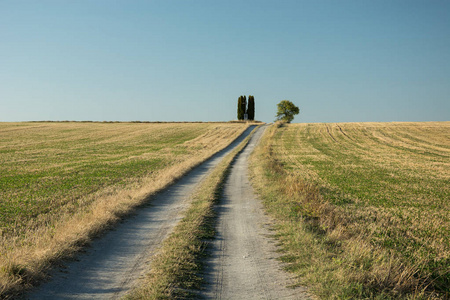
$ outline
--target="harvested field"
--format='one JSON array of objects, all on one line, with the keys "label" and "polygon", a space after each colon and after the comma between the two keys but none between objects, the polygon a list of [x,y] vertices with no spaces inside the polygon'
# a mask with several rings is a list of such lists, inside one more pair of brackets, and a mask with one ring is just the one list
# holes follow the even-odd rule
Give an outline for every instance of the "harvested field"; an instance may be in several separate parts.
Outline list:
[{"label": "harvested field", "polygon": [[312,286],[316,294],[328,298],[332,297],[444,298],[449,296],[450,276],[450,122],[432,122],[428,123],[353,123],[331,124],[294,124],[273,126],[253,159],[253,175],[255,184],[265,200],[267,208],[280,222],[281,239],[287,252],[285,259],[301,278],[302,282]]},{"label": "harvested field", "polygon": [[38,279],[51,262],[72,253],[109,225],[145,201],[147,196],[165,187],[194,166],[225,147],[247,128],[247,124],[209,123],[164,123],[160,124],[128,123],[0,123],[0,256],[0,292],[22,287]]}]

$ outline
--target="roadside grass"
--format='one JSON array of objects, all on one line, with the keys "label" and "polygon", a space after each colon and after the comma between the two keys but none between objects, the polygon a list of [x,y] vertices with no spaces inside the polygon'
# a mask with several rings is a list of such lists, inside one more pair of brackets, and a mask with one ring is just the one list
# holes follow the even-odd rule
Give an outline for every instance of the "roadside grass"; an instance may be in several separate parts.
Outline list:
[{"label": "roadside grass", "polygon": [[283,260],[289,263],[288,269],[298,275],[299,284],[305,284],[318,296],[325,299],[448,299],[450,295],[450,192],[450,122],[429,123],[353,123],[331,124],[276,124],[269,128],[250,159],[252,182],[263,200],[268,211],[278,222],[277,228],[284,253]]},{"label": "roadside grass", "polygon": [[213,208],[219,199],[224,182],[227,176],[232,162],[248,143],[252,132],[237,148],[227,155],[197,189],[192,197],[192,201],[183,218],[170,235],[162,244],[151,264],[151,271],[136,289],[123,298],[130,300],[139,299],[182,299],[195,297],[193,290],[200,288],[204,280],[198,275],[202,267],[202,259],[206,245],[205,241],[214,237],[215,233],[214,225],[215,215]]},{"label": "roadside grass", "polygon": [[68,257],[112,224],[146,201],[150,195],[169,185],[195,166],[226,146],[247,128],[246,124],[210,123],[157,124],[135,123],[0,123],[0,298],[8,297],[42,279],[47,269],[63,257]]}]

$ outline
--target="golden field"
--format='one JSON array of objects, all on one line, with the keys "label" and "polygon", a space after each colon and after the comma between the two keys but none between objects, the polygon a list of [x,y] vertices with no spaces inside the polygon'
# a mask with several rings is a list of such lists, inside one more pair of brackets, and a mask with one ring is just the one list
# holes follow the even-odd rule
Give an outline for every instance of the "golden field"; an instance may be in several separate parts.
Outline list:
[{"label": "golden field", "polygon": [[63,123],[0,123],[0,293],[22,288],[40,278],[52,263],[71,254],[96,235],[141,204],[145,203],[150,195],[165,187],[195,166],[226,146],[247,128],[247,124],[215,123]]},{"label": "golden field", "polygon": [[426,122],[420,123],[350,123],[328,124],[277,124],[272,127],[253,157],[252,168],[253,180],[269,211],[279,222],[280,237],[286,252],[285,261],[290,263],[290,269],[297,273],[301,282],[311,286],[317,295],[324,298],[370,298],[383,299],[390,298],[423,299],[431,298],[444,299],[449,296],[450,272],[450,122]]}]

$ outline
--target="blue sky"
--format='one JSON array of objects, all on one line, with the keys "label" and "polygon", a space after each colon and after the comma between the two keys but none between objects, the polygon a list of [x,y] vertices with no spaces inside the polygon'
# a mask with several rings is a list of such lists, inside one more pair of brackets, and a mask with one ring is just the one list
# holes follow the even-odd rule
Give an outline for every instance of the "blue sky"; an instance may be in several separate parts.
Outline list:
[{"label": "blue sky", "polygon": [[236,118],[237,100],[240,95],[254,95],[256,104],[256,119],[268,122],[273,121],[278,101],[287,99],[299,106],[301,111],[293,122],[428,121],[450,121],[450,1],[378,0],[330,1],[322,0],[300,1],[214,1],[172,0],[158,1],[70,0],[41,1],[0,0],[0,121],[57,120],[228,121]]}]

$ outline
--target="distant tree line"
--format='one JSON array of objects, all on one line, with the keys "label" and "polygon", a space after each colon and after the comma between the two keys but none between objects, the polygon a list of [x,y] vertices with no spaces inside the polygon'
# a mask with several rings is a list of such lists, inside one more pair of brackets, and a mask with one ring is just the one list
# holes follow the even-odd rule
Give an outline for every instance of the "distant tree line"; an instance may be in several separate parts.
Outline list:
[{"label": "distant tree line", "polygon": [[245,95],[243,97],[242,95],[238,98],[238,102],[237,115],[238,120],[254,120],[255,114],[255,105],[254,96],[250,95],[249,95],[248,99],[248,103],[247,104],[247,99]]}]

